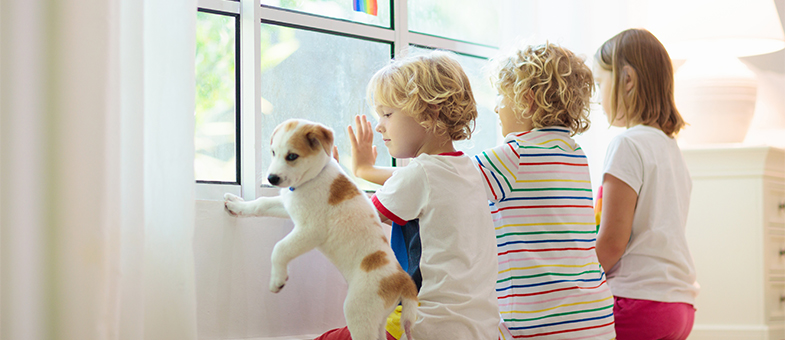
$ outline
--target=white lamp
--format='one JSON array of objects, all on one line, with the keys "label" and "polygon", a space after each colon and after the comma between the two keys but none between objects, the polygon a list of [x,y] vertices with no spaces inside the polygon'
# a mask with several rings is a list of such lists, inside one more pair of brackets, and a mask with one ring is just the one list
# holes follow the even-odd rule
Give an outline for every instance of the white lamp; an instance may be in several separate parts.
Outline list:
[{"label": "white lamp", "polygon": [[785,37],[775,4],[772,0],[660,0],[651,2],[649,8],[649,30],[659,38],[667,48],[672,59],[687,59],[675,74],[677,107],[689,125],[679,135],[680,144],[719,143],[737,143],[743,141],[755,110],[757,91],[756,75],[740,61],[738,57],[770,53],[785,48]]}]

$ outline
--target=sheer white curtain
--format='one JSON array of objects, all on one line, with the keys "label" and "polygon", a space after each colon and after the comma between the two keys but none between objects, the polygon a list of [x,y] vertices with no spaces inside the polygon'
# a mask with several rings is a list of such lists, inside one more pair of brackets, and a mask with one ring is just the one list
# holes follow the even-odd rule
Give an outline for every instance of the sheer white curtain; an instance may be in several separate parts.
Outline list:
[{"label": "sheer white curtain", "polygon": [[0,2],[0,210],[0,339],[196,339],[196,323],[193,251],[194,209],[193,186],[193,77],[195,0],[144,1],[28,0]]}]

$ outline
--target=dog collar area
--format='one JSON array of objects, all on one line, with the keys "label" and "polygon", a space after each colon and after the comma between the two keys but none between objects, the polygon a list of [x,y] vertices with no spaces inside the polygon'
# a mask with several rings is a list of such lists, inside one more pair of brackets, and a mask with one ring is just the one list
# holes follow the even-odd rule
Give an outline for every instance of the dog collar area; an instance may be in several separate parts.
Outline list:
[{"label": "dog collar area", "polygon": [[290,191],[294,191],[296,189],[294,187],[290,187],[288,188]]}]

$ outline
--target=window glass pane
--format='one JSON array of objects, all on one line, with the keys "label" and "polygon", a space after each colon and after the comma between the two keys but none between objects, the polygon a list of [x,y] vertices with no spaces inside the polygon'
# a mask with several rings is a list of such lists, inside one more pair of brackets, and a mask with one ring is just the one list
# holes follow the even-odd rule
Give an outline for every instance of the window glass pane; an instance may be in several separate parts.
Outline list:
[{"label": "window glass pane", "polygon": [[197,13],[196,45],[196,98],[195,121],[195,173],[197,181],[208,181],[237,183],[237,162],[236,133],[237,129],[236,92],[237,79],[235,71],[236,55],[236,17],[202,12]]},{"label": "window glass pane", "polygon": [[475,129],[470,140],[457,142],[455,146],[469,156],[473,156],[488,148],[495,146],[499,140],[501,133],[498,116],[494,111],[496,94],[496,90],[492,86],[489,78],[485,71],[485,67],[487,63],[487,59],[461,55],[457,55],[457,59],[463,67],[469,78],[472,86],[473,94],[477,103],[478,114]]},{"label": "window glass pane", "polygon": [[[391,28],[390,0],[261,0],[261,4],[276,7],[298,11],[316,15],[345,20],[388,28]],[[374,15],[373,7],[377,8]]]},{"label": "window glass pane", "polygon": [[468,42],[492,46],[499,46],[499,38],[500,34],[498,13],[499,9],[499,0],[485,0],[481,1],[473,0],[413,0],[408,2],[408,22],[410,31]]},{"label": "window glass pane", "polygon": [[[288,118],[301,118],[319,122],[334,129],[336,144],[339,148],[340,162],[349,173],[351,168],[351,151],[346,127],[354,123],[354,115],[365,114],[372,118],[371,110],[366,100],[366,85],[374,73],[389,62],[393,47],[388,44],[298,29],[262,24],[261,33],[261,54],[262,136],[262,168],[266,170],[271,158],[268,142],[274,128]],[[379,138],[375,136],[374,142],[378,150],[377,165],[390,166],[391,160],[388,152]],[[364,189],[376,188],[369,183],[357,180]]]},{"label": "window glass pane", "polygon": [[498,116],[494,111],[495,106],[496,90],[493,88],[485,67],[487,63],[487,59],[462,55],[458,55],[457,59],[462,65],[470,80],[472,87],[473,94],[477,103],[478,114],[475,129],[470,140],[456,143],[456,147],[469,156],[473,156],[484,150],[495,146],[500,140],[501,131]]}]

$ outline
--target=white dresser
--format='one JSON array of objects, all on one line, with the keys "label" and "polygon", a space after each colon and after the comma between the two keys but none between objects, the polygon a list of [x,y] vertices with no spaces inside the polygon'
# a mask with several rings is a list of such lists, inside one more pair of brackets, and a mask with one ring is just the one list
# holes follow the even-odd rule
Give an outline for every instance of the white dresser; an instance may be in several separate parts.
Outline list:
[{"label": "white dresser", "polygon": [[768,147],[758,147],[735,145],[691,147],[682,150],[693,180],[693,187],[687,229],[687,238],[695,263],[701,291],[697,299],[695,324],[690,339],[713,339],[776,340],[785,339],[785,150]]}]

